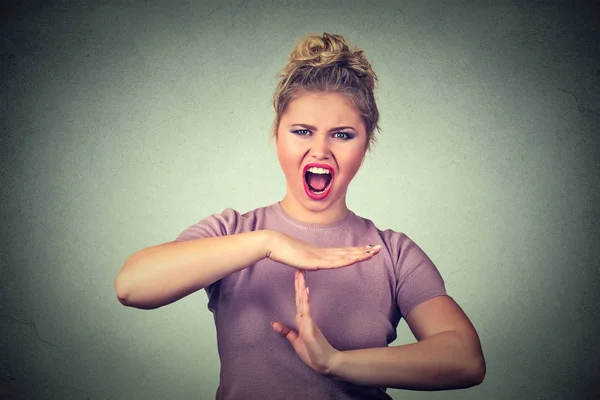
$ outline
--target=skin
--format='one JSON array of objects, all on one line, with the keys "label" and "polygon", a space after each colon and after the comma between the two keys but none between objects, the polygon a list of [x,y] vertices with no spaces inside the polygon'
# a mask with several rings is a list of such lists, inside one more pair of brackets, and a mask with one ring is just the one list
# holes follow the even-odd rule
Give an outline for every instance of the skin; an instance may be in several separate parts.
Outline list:
[{"label": "skin", "polygon": [[298,355],[309,367],[318,372],[327,375],[330,369],[329,367],[330,361],[336,357],[337,350],[330,345],[312,318],[310,308],[308,296],[309,290],[306,284],[304,271],[296,270],[294,275],[295,295],[295,299],[297,310],[295,320],[298,330],[296,331],[280,323],[274,322],[272,324],[273,329],[287,339],[291,344]]},{"label": "skin", "polygon": [[[303,271],[296,270],[294,278],[297,312],[295,320],[296,329],[274,321],[271,327],[290,342],[298,356],[311,368],[319,373],[350,382],[365,385],[420,390],[438,390],[470,387],[481,383],[485,375],[485,363],[478,335],[465,313],[450,296],[439,296],[426,301],[416,307],[404,318],[418,342],[400,346],[349,351],[339,351],[331,346],[313,319],[310,312],[309,289],[306,285]],[[287,182],[285,198],[281,202],[282,208],[292,217],[299,221],[320,224],[332,223],[344,217],[348,212],[345,199],[348,187],[363,162],[366,150],[367,137],[363,123],[358,113],[343,95],[332,93],[304,93],[290,103],[281,118],[277,133],[277,154]],[[304,192],[302,171],[305,164],[314,162],[332,165],[336,173],[332,189],[327,198],[317,201],[310,199]],[[355,136],[349,140],[342,140],[339,132],[348,132]],[[334,130],[340,126],[349,126],[353,129]],[[314,128],[307,129],[301,124],[310,125]],[[292,131],[306,129],[300,132]]]},{"label": "skin", "polygon": [[[346,267],[371,258],[379,253],[381,247],[320,248],[276,231],[257,231],[243,234],[168,243],[140,250],[130,257],[115,280],[115,286],[119,299],[123,304],[144,309],[157,308],[186,296],[250,265],[265,257],[297,269],[310,270]],[[348,185],[358,170],[364,158],[367,140],[365,129],[361,118],[345,96],[334,93],[306,93],[290,103],[280,121],[277,137],[277,153],[287,181],[286,197],[281,201],[282,208],[296,220],[310,223],[325,224],[337,221],[349,213],[345,201]],[[311,200],[304,192],[302,167],[310,162],[317,162],[330,165],[336,173],[332,189],[327,197],[320,201]],[[313,129],[307,130],[297,124],[313,125]],[[332,129],[341,126],[347,126],[342,130]]]},{"label": "skin", "polygon": [[[362,164],[366,151],[367,137],[364,124],[358,112],[345,96],[337,93],[304,93],[289,103],[281,118],[277,132],[277,155],[286,179],[286,195],[280,203],[285,212],[298,221],[319,224],[328,224],[342,219],[349,211],[346,205],[346,194],[349,185]],[[327,164],[333,167],[335,174],[332,190],[325,199],[317,201],[310,199],[304,192],[302,167],[313,162]],[[337,131],[335,127],[348,127]],[[316,129],[306,129],[307,124]]]},{"label": "skin", "polygon": [[331,346],[313,319],[310,311],[309,290],[306,283],[304,271],[296,270],[294,276],[296,307],[296,330],[279,322],[271,322],[272,328],[288,341],[305,364],[318,373],[337,379],[362,385],[415,390],[441,390],[465,388],[480,384],[485,376],[486,368],[479,339],[475,329],[461,308],[448,296],[438,296],[424,302],[414,308],[406,317],[406,322],[418,342],[405,345],[347,351],[340,351]]},{"label": "skin", "polygon": [[[308,288],[301,271],[295,271],[296,308],[295,328],[272,322],[273,329],[290,342],[298,355],[311,369],[334,378],[363,385],[421,390],[434,390],[467,387],[481,383],[485,374],[485,364],[478,335],[461,308],[448,296],[439,296],[424,302],[414,308],[404,319],[419,342],[400,346],[348,351],[339,351],[330,345],[311,316]],[[129,257],[115,281],[116,296],[125,305],[144,309],[157,308],[175,301],[249,266],[266,257],[299,270],[312,270],[347,267],[376,256],[381,248],[365,246],[336,249],[322,249],[276,231],[255,231],[235,235],[170,242],[140,250]],[[358,114],[341,94],[306,93],[291,102],[281,119],[278,129],[277,153],[287,181],[286,195],[281,204],[285,211],[296,220],[324,225],[337,221],[348,213],[345,198],[348,186],[358,170],[364,158],[367,140],[364,127]],[[312,200],[304,193],[302,167],[311,161],[330,165],[336,173],[332,189],[327,198],[319,201]],[[335,126],[350,126],[343,131],[354,134],[352,140],[342,140],[347,137]],[[294,124],[309,124],[314,128],[295,133],[291,132],[302,128]]]}]

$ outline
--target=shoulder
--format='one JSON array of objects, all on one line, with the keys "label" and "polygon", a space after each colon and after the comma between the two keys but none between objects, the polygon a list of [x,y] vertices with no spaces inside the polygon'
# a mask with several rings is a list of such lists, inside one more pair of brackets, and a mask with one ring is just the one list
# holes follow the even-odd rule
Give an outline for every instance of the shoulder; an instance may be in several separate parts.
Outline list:
[{"label": "shoulder", "polygon": [[203,218],[189,227],[178,236],[176,240],[187,240],[215,236],[223,236],[251,231],[259,229],[261,224],[266,220],[269,207],[261,207],[243,213],[233,208],[225,208],[221,213],[214,213]]},{"label": "shoulder", "polygon": [[374,222],[366,218],[357,216],[357,219],[361,221],[360,224],[364,224],[367,230],[375,231],[381,242],[375,244],[381,244],[383,248],[390,256],[395,263],[396,267],[396,273],[403,275],[412,271],[416,268],[425,264],[430,265],[434,264],[422,248],[410,237],[404,232],[388,228],[382,229],[376,226]]},{"label": "shoulder", "polygon": [[377,244],[381,244],[388,251],[392,254],[399,256],[401,250],[411,246],[414,243],[404,232],[388,228],[383,229],[377,226],[372,220],[356,215],[356,224],[360,226],[365,230],[372,232],[375,232],[382,242]]}]

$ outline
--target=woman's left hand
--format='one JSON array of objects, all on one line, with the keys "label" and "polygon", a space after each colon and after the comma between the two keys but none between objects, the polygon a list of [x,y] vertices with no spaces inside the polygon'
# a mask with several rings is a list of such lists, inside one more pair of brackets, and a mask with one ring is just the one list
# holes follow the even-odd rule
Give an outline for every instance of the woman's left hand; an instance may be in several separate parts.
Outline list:
[{"label": "woman's left hand", "polygon": [[295,331],[291,328],[278,322],[272,322],[273,329],[279,333],[289,341],[300,358],[310,367],[314,370],[322,374],[329,375],[332,363],[335,358],[340,352],[331,346],[317,326],[310,313],[309,294],[309,290],[306,284],[304,271],[295,270],[295,295],[297,312],[295,319],[298,331]]}]

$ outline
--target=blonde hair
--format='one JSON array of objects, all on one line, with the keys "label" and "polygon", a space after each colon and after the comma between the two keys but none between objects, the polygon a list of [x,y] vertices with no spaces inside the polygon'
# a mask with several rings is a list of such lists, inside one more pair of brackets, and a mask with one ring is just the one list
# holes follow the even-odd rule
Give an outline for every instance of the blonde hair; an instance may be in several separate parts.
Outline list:
[{"label": "blonde hair", "polygon": [[322,92],[339,93],[346,96],[356,108],[363,120],[366,129],[367,139],[367,150],[370,150],[372,144],[376,141],[375,132],[381,132],[378,124],[379,118],[379,113],[374,96],[374,92],[377,81],[377,77],[370,64],[365,57],[363,51],[357,48],[350,48],[345,38],[341,35],[333,35],[325,32],[322,36],[316,35],[309,35],[298,41],[289,58],[288,63],[279,74],[280,80],[273,97],[273,107],[276,114],[272,129],[272,137],[276,138],[281,117],[289,103],[300,94],[308,92]]}]

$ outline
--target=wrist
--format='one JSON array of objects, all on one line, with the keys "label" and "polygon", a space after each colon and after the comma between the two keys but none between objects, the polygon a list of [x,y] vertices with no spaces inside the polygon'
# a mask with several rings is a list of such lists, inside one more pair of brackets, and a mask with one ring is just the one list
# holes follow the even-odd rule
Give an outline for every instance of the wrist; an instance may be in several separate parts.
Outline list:
[{"label": "wrist", "polygon": [[264,258],[269,258],[271,254],[278,232],[271,230],[262,230],[263,237],[262,244],[261,252]]},{"label": "wrist", "polygon": [[336,379],[340,379],[339,372],[341,366],[343,362],[344,352],[345,351],[335,350],[330,359],[327,367],[325,373],[326,376]]}]

